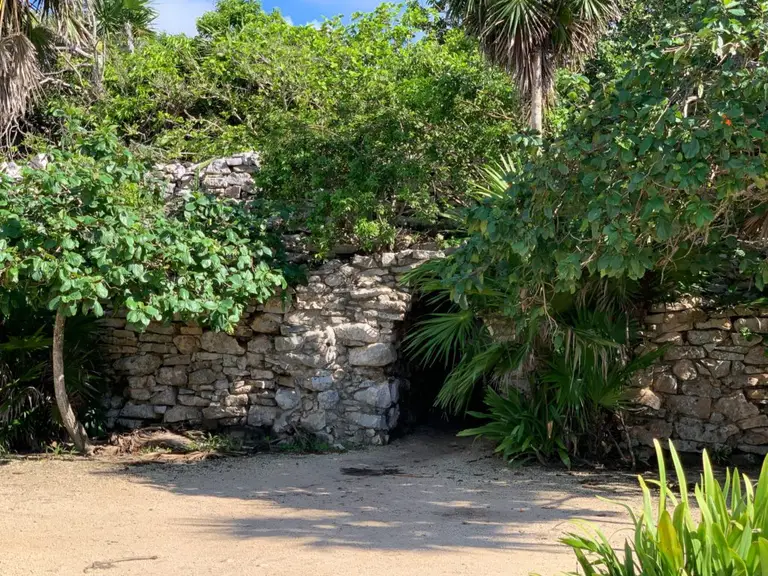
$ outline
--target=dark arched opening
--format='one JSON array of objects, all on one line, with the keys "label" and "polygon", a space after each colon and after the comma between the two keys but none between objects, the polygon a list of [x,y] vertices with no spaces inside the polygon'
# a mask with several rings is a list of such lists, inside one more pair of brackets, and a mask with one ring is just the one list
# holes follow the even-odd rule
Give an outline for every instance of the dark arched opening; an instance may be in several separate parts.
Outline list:
[{"label": "dark arched opening", "polygon": [[[421,358],[410,352],[406,346],[402,344],[397,373],[402,382],[400,396],[400,417],[398,427],[394,432],[395,436],[410,433],[420,428],[426,427],[447,432],[456,432],[468,427],[477,425],[478,421],[464,412],[460,414],[449,413],[435,405],[436,398],[449,375],[462,358],[459,354],[452,357],[447,364],[442,360],[425,367]],[[411,308],[400,328],[400,343],[423,321],[433,314],[451,311],[451,303],[437,302],[427,296],[415,297]],[[468,411],[483,411],[483,386],[478,382],[468,405]]]}]

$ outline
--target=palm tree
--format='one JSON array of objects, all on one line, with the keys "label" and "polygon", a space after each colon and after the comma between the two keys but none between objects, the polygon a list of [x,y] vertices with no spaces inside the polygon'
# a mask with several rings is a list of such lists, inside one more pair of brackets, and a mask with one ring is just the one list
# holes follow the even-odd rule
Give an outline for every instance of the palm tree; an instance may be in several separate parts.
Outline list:
[{"label": "palm tree", "polygon": [[527,97],[530,105],[530,127],[541,132],[543,127],[543,111],[546,98],[552,92],[555,73],[558,67],[579,65],[591,53],[598,39],[620,15],[620,0],[445,0],[448,16],[460,22],[468,33],[478,38],[483,50],[492,62],[505,68],[512,74],[522,94]]},{"label": "palm tree", "polygon": [[0,136],[7,136],[16,123],[24,114],[30,102],[36,94],[44,77],[44,69],[56,60],[52,56],[54,46],[57,39],[77,37],[85,31],[81,25],[86,8],[85,2],[76,0],[0,0]]},{"label": "palm tree", "polygon": [[96,0],[94,5],[98,27],[97,31],[100,38],[108,39],[123,35],[128,52],[135,51],[134,38],[138,35],[145,35],[151,33],[151,25],[156,17],[156,12],[151,6],[150,0]]}]

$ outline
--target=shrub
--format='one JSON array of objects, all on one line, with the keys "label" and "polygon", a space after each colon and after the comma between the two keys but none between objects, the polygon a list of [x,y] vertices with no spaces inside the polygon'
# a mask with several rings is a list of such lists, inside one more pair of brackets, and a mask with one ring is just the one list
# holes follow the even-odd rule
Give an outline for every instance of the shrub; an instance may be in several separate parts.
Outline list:
[{"label": "shrub", "polygon": [[[643,494],[643,508],[638,513],[627,507],[634,525],[634,538],[625,542],[623,556],[615,551],[604,534],[598,530],[587,530],[585,534],[570,534],[562,541],[574,551],[585,576],[678,576],[683,575],[712,576],[727,575],[762,576],[768,572],[768,458],[764,463],[756,486],[746,475],[741,476],[737,470],[727,470],[724,484],[717,480],[706,451],[702,454],[703,470],[700,480],[690,493],[685,472],[673,444],[669,444],[678,486],[677,493],[668,486],[663,452],[659,443],[655,441],[659,470],[659,482],[647,482],[638,477]],[[649,484],[660,487],[655,514]]]}]

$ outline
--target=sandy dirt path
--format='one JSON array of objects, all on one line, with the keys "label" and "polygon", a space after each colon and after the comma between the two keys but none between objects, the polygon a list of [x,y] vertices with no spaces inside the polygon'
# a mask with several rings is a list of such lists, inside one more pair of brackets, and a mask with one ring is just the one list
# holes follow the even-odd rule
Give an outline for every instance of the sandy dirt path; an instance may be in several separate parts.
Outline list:
[{"label": "sandy dirt path", "polygon": [[[382,448],[338,454],[303,456],[270,454],[189,464],[127,466],[113,462],[73,461],[11,461],[0,467],[0,576],[80,575],[133,576],[161,575],[348,576],[460,576],[515,576],[536,572],[545,576],[576,568],[572,555],[556,542],[573,518],[587,518],[623,541],[627,515],[619,508],[597,500],[597,495],[633,502],[638,496],[631,480],[538,468],[511,469],[489,456],[485,448],[442,435],[420,433]],[[400,475],[352,476],[342,469],[359,466],[400,468]]]}]

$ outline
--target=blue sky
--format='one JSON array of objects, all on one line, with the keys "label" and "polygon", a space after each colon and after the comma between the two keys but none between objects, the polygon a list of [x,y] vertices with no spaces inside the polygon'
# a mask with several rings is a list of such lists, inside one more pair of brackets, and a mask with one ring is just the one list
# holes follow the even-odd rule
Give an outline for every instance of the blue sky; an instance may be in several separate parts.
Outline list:
[{"label": "blue sky", "polygon": [[[378,5],[382,0],[262,0],[262,4],[267,11],[277,8],[295,24],[299,25],[322,21],[324,17],[331,17],[341,13],[347,15],[356,11],[367,11]],[[153,5],[158,14],[155,24],[156,29],[170,33],[185,33],[191,35],[195,34],[195,20],[205,12],[213,8],[216,0],[154,0]]]}]

